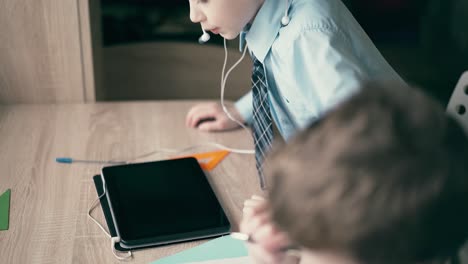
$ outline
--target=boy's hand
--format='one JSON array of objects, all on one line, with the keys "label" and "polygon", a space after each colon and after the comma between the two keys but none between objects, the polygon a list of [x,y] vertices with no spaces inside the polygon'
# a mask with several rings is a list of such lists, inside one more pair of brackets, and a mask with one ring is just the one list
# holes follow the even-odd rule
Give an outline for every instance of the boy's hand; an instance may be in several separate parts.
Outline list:
[{"label": "boy's hand", "polygon": [[251,243],[247,243],[248,250],[255,263],[269,264],[280,263],[297,263],[298,259],[289,259],[283,249],[291,244],[289,239],[285,233],[278,230],[278,228],[271,222],[269,205],[265,199],[259,196],[254,195],[252,198],[244,202],[243,217],[240,226],[240,232],[249,235],[253,241]]},{"label": "boy's hand", "polygon": [[[223,110],[221,105],[218,103],[205,103],[196,105],[190,109],[187,115],[186,120],[186,126],[193,128],[197,128],[203,131],[221,131],[235,129],[239,127],[239,124],[229,118]],[[240,122],[243,123],[244,121],[235,107],[231,104],[226,104],[226,107],[232,116]]]}]

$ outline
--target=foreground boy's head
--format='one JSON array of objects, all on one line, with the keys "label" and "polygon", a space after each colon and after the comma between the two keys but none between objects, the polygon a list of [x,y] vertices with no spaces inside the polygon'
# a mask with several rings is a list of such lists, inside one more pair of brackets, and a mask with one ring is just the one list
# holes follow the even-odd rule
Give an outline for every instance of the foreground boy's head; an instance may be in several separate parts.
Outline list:
[{"label": "foreground boy's head", "polygon": [[443,108],[418,90],[406,87],[373,83],[364,87],[361,91],[317,123],[309,128],[271,157],[268,171],[272,181],[270,197],[274,222],[287,232],[294,242],[306,248],[311,252],[332,252],[342,256],[348,256],[358,263],[419,263],[446,259],[457,251],[468,235],[468,149],[467,140],[460,126],[452,119],[446,116]]}]

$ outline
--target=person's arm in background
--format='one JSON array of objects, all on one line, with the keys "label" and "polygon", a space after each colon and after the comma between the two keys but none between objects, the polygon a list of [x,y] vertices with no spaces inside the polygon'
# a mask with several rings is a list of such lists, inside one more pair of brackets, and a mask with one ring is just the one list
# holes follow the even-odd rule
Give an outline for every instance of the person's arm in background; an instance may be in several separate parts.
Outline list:
[{"label": "person's arm in background", "polygon": [[[223,110],[221,104],[218,102],[212,102],[208,103],[204,103],[196,105],[190,109],[186,117],[186,125],[191,128],[196,128],[203,131],[222,131],[240,128],[239,124],[229,118]],[[225,103],[227,109],[231,115],[241,123],[250,123],[252,116],[252,95],[250,91],[234,104],[230,103]]]}]

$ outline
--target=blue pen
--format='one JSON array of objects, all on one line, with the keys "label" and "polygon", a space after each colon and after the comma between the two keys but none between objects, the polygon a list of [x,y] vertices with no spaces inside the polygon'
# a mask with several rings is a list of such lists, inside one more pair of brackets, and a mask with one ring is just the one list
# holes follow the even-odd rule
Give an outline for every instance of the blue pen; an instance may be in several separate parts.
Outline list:
[{"label": "blue pen", "polygon": [[56,157],[56,162],[61,163],[69,163],[67,164],[76,163],[87,163],[104,164],[125,164],[128,162],[122,161],[108,161],[90,160],[83,160],[73,159],[69,157],[58,157],[57,159]]}]

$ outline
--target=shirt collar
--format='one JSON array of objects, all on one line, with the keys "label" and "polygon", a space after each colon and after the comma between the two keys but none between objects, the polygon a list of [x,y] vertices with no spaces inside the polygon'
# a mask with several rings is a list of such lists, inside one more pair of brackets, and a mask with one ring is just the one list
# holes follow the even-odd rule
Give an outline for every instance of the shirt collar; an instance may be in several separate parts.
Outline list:
[{"label": "shirt collar", "polygon": [[250,50],[259,61],[263,63],[265,58],[269,51],[281,27],[281,19],[287,6],[286,0],[265,0],[262,6],[259,10],[252,24],[247,26],[244,30],[247,34],[241,34],[240,36],[241,50],[243,46],[244,38],[248,45]]}]

